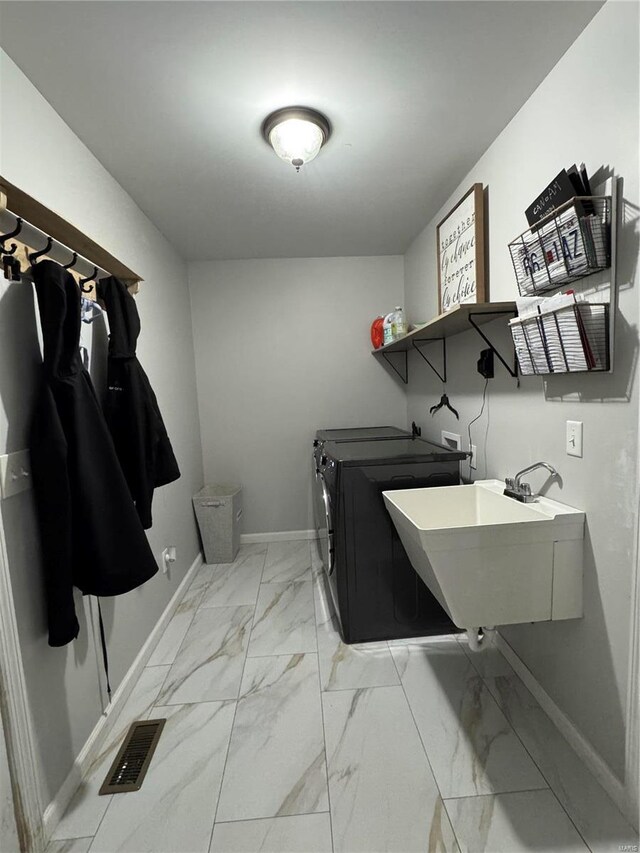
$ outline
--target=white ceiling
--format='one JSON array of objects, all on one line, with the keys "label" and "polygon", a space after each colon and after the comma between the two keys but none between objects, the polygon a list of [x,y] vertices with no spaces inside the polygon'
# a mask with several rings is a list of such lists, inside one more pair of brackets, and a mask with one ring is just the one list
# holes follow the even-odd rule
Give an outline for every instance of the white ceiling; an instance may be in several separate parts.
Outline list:
[{"label": "white ceiling", "polygon": [[[425,2],[59,2],[7,2],[0,4],[1,44],[68,124],[187,259],[364,255],[401,253],[436,212],[458,182],[518,110],[598,10],[601,2],[504,0]],[[288,103],[308,105],[324,111],[333,124],[333,136],[318,158],[298,174],[273,154],[259,134],[264,115]]]}]

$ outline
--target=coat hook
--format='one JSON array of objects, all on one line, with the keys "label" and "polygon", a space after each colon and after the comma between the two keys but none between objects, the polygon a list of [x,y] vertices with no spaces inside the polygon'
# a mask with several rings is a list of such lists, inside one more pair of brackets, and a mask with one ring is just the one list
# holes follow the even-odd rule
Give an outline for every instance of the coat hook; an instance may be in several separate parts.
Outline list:
[{"label": "coat hook", "polygon": [[84,279],[80,278],[78,283],[82,292],[85,293],[90,293],[94,286],[90,286],[86,288],[83,286],[87,283],[96,280],[99,272],[97,267],[94,266],[94,270],[92,275]]},{"label": "coat hook", "polygon": [[65,265],[63,265],[63,269],[68,270],[73,268],[77,262],[78,258],[78,256],[77,252],[73,252],[73,256],[71,262]]},{"label": "coat hook", "polygon": [[6,249],[4,245],[6,241],[18,235],[22,229],[23,221],[19,216],[16,221],[16,228],[12,231],[4,235],[0,236],[0,242],[2,245],[1,253],[7,255],[13,255],[17,249],[17,244],[12,242],[10,249]]},{"label": "coat hook", "polygon": [[35,264],[40,257],[47,254],[51,250],[53,243],[52,237],[47,237],[47,245],[41,250],[37,252],[29,254],[28,257],[32,265]]}]

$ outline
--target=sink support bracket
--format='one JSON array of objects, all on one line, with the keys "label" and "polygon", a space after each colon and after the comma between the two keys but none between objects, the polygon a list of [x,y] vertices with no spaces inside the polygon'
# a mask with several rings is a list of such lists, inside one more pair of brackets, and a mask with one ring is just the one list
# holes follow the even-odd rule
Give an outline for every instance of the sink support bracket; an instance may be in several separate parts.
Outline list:
[{"label": "sink support bracket", "polygon": [[380,353],[394,371],[402,380],[404,384],[408,384],[408,355],[406,350],[398,352],[392,353],[392,355],[396,355],[403,356],[402,362],[404,366],[404,370],[400,370],[396,364],[389,357],[390,353],[382,352]]},{"label": "sink support bracket", "polygon": [[[429,366],[442,382],[446,384],[447,378],[446,345],[446,339],[444,338],[434,338],[419,340],[411,340],[412,345],[415,350]],[[424,344],[433,342],[436,341],[440,341],[442,346],[442,361],[443,367],[441,373],[427,357],[422,350],[421,345]]]},{"label": "sink support bracket", "polygon": [[[478,325],[474,321],[474,317],[479,316],[486,317],[486,313],[483,314],[471,312],[468,316],[469,323],[480,336],[503,365],[510,375],[515,379],[519,379],[518,366],[514,348],[513,367],[511,367],[498,351]],[[515,317],[518,313],[514,310],[502,311],[491,312],[491,314],[500,315],[508,314]]]}]

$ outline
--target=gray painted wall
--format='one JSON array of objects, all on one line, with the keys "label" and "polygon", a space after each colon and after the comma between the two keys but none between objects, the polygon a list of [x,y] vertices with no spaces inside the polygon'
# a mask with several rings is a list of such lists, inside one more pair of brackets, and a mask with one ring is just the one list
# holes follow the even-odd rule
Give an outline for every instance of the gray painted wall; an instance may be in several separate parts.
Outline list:
[{"label": "gray painted wall", "polygon": [[311,467],[310,460],[311,443],[316,428],[384,424],[404,424],[406,417],[406,395],[384,367],[370,355],[369,328],[373,318],[403,303],[403,258],[392,257],[265,260],[192,263],[189,268],[205,478],[209,482],[221,479],[238,480],[244,488],[245,533],[313,528],[310,500]]},{"label": "gray painted wall", "polygon": [[[157,557],[167,544],[177,545],[178,559],[169,576],[159,574],[141,588],[116,599],[105,599],[103,607],[114,690],[131,664],[200,548],[191,509],[191,496],[203,483],[189,298],[185,265],[168,243],[4,53],[0,57],[2,110],[12,121],[2,121],[0,174],[73,222],[146,279],[137,298],[143,328],[137,352],[155,390],[183,474],[180,480],[158,491],[154,501],[154,525],[148,536]],[[41,763],[43,803],[50,802],[102,712],[102,700],[88,604],[77,597],[81,631],[78,641],[59,650],[48,646],[32,492],[6,500],[1,506],[28,690]],[[30,284],[9,283],[0,277],[0,454],[25,448],[39,357],[36,333],[34,296]]]},{"label": "gray painted wall", "polygon": [[[550,486],[548,496],[586,510],[585,615],[582,620],[504,628],[506,638],[561,709],[565,711],[619,777],[623,777],[629,650],[630,600],[636,524],[638,406],[636,364],[638,349],[638,5],[629,3],[607,3],[553,71],[443,205],[441,211],[416,239],[405,256],[408,319],[417,322],[437,314],[435,225],[474,181],[488,186],[490,300],[512,300],[518,294],[506,244],[527,227],[523,212],[539,190],[563,167],[584,159],[591,174],[600,169],[624,177],[624,226],[620,239],[619,308],[616,320],[616,367],[614,375],[522,379],[520,389],[498,363],[488,391],[485,415],[472,427],[479,454],[477,477],[506,477],[534,461],[545,460],[559,468],[564,484]],[[408,417],[422,424],[427,435],[438,439],[441,427],[466,436],[467,423],[480,412],[483,381],[474,368],[483,342],[472,332],[448,340],[448,392],[462,420],[443,413],[432,419],[427,409],[440,395],[441,386],[417,358],[412,356]],[[584,457],[580,459],[565,455],[565,420],[584,421]],[[489,327],[504,351],[510,352],[505,323],[498,321]],[[543,484],[541,473],[530,477],[535,489]]]}]

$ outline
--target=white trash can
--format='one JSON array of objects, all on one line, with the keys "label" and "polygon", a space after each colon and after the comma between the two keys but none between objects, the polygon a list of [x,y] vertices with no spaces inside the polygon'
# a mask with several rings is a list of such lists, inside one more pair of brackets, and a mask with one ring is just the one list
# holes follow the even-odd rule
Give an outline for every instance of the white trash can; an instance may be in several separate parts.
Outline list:
[{"label": "white trash can", "polygon": [[233,562],[238,552],[240,541],[240,525],[243,511],[242,502],[242,487],[236,484],[216,483],[204,487],[192,499],[204,549],[205,560],[207,564]]}]

